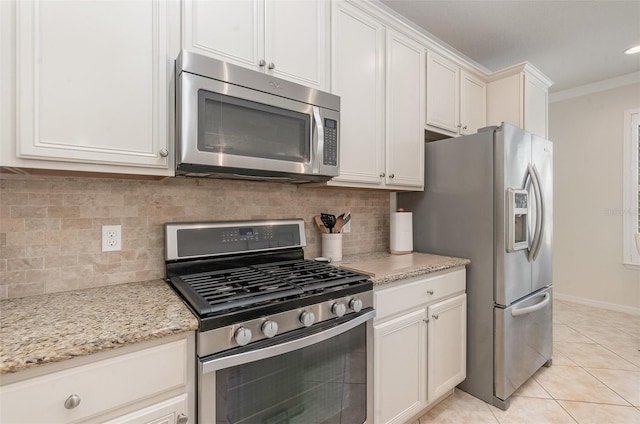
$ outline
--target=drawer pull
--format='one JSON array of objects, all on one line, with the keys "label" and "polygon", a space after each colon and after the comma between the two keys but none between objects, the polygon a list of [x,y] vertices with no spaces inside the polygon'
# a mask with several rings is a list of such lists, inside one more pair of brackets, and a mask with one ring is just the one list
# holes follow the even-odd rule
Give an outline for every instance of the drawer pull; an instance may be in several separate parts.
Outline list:
[{"label": "drawer pull", "polygon": [[188,420],[188,416],[183,413],[180,413],[177,417],[176,424],[187,424]]},{"label": "drawer pull", "polygon": [[434,290],[430,289],[428,291],[427,289],[427,294],[430,295],[434,295]]},{"label": "drawer pull", "polygon": [[73,409],[79,406],[81,399],[77,394],[72,394],[66,399],[64,403],[64,407],[67,409]]},{"label": "drawer pull", "polygon": [[438,320],[439,316],[440,315],[435,314],[431,316],[433,317],[433,318],[437,320]]}]

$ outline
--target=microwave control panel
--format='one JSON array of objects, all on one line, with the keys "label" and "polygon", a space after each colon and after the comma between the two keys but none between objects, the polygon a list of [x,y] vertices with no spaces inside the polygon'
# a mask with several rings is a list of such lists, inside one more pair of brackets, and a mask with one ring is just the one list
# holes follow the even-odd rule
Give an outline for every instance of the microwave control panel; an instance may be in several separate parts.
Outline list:
[{"label": "microwave control panel", "polygon": [[325,136],[324,145],[323,165],[337,166],[337,153],[338,145],[337,147],[338,134],[337,121],[332,119],[324,119],[324,132]]}]

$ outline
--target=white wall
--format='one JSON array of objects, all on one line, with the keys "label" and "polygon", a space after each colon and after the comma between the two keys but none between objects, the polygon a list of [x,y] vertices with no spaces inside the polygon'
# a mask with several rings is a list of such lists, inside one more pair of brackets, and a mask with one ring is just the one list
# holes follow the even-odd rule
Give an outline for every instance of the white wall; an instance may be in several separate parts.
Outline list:
[{"label": "white wall", "polygon": [[549,109],[549,137],[554,143],[554,290],[558,297],[631,312],[640,313],[640,270],[627,268],[622,265],[623,252],[622,233],[623,200],[622,196],[623,176],[624,110],[640,107],[640,83],[625,86],[551,103]]}]

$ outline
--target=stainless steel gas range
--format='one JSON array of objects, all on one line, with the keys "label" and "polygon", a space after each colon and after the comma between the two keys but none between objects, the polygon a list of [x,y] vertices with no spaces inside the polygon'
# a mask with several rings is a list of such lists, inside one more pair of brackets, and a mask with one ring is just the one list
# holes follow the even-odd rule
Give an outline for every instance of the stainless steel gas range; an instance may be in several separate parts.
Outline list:
[{"label": "stainless steel gas range", "polygon": [[281,220],[166,224],[166,279],[199,319],[199,330],[197,335],[198,423],[234,424],[239,423],[328,423],[354,424],[371,423],[373,415],[372,396],[372,321],[374,316],[372,284],[366,276],[323,263],[304,259],[305,232],[303,219]]}]

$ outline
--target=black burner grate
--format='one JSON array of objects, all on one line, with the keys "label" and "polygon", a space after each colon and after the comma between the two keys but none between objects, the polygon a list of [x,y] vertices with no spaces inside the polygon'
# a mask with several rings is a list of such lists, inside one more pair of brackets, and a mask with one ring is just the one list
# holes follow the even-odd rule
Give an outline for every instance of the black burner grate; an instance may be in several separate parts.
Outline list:
[{"label": "black burner grate", "polygon": [[205,272],[181,276],[172,280],[177,287],[191,301],[192,307],[198,305],[199,313],[203,315],[230,311],[235,308],[251,306],[264,302],[295,297],[302,297],[323,291],[367,281],[365,276],[315,261],[294,260],[253,265],[238,268]]}]

